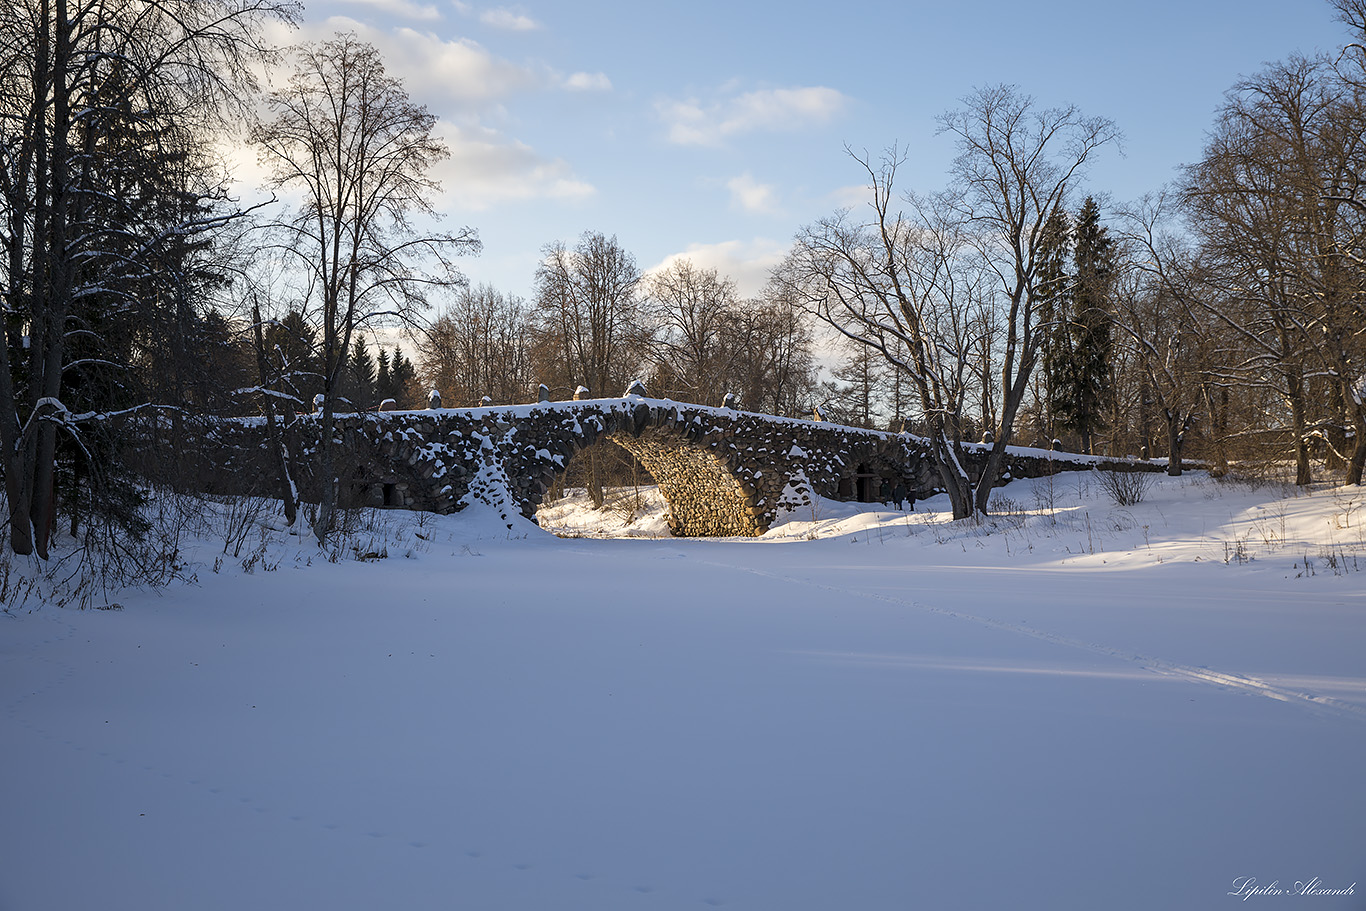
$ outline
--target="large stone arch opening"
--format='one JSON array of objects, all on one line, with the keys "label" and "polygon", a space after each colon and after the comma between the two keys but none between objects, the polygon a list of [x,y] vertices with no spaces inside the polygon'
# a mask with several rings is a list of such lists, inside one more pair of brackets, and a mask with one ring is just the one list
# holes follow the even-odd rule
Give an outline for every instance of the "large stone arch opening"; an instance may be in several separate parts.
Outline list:
[{"label": "large stone arch opening", "polygon": [[629,454],[640,467],[640,479],[630,478],[628,482],[654,484],[667,505],[669,530],[676,536],[753,536],[764,532],[763,511],[755,508],[755,491],[746,484],[733,463],[733,453],[713,440],[698,440],[695,428],[670,410],[639,408],[591,416],[581,415],[571,439],[565,440],[559,466],[547,476],[531,510],[551,501],[563,487],[582,477],[583,463],[604,445]]},{"label": "large stone arch opening", "polygon": [[556,507],[566,503],[580,507],[589,503],[594,509],[618,513],[624,516],[640,511],[657,484],[653,476],[634,454],[606,435],[601,435],[592,442],[577,441],[567,448],[560,467],[546,476],[543,493],[537,507],[538,515],[542,508]]},{"label": "large stone arch opening", "polygon": [[726,459],[708,449],[659,434],[644,434],[638,437],[619,434],[612,439],[636,457],[656,480],[660,492],[669,505],[669,527],[675,536],[718,536],[757,535],[763,531],[754,513],[752,491],[747,491]]}]

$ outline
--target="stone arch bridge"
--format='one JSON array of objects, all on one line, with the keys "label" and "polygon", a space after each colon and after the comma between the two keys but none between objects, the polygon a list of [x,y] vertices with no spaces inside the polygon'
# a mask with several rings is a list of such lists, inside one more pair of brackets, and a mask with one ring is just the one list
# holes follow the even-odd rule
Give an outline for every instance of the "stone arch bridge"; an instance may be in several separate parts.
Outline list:
[{"label": "stone arch bridge", "polygon": [[[813,494],[832,499],[874,501],[899,484],[919,498],[934,493],[936,479],[925,442],[912,436],[629,395],[623,398],[541,403],[532,405],[338,415],[335,419],[341,503],[348,506],[388,506],[446,513],[460,510],[474,497],[532,518],[548,489],[578,451],[605,438],[632,453],[655,479],[670,508],[670,530],[681,536],[752,536],[764,533],[783,513],[811,505]],[[215,421],[204,434],[199,485],[220,493],[269,493],[274,470],[266,443],[263,418]],[[320,423],[315,415],[294,419],[287,440],[302,498],[316,498],[320,485],[312,475]],[[1022,454],[1011,459],[1008,476],[1042,475],[1042,459]]]}]

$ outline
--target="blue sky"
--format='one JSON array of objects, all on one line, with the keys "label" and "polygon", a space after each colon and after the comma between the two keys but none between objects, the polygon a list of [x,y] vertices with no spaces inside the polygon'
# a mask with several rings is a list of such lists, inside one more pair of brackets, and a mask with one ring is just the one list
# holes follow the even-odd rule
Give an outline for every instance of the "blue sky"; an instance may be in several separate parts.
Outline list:
[{"label": "blue sky", "polygon": [[593,230],[615,235],[646,270],[682,253],[735,277],[744,292],[754,294],[799,227],[858,199],[859,173],[843,147],[877,151],[895,142],[911,153],[900,175],[904,186],[928,191],[943,186],[953,144],[935,133],[935,119],[978,85],[1013,83],[1045,105],[1074,104],[1087,113],[1111,117],[1126,135],[1122,154],[1111,148],[1089,173],[1087,189],[1124,201],[1170,181],[1178,164],[1196,159],[1221,96],[1238,78],[1297,51],[1338,50],[1347,38],[1324,0],[1152,0],[1144,5],[1050,0],[1027,4],[989,0],[960,4],[909,0],[841,5],[708,0],[679,4],[603,0],[505,5],[458,0],[332,0],[308,3],[301,31],[275,36],[282,42],[319,39],[347,29],[378,46],[413,97],[436,114],[453,155],[440,169],[446,223],[477,228],[485,252],[463,263],[470,280],[529,297],[542,246]]}]

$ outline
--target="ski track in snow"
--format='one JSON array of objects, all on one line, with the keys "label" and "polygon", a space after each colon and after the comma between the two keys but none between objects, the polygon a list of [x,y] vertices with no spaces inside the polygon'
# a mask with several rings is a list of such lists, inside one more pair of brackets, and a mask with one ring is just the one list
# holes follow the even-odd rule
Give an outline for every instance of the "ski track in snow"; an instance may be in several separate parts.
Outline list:
[{"label": "ski track in snow", "polygon": [[1318,714],[1350,719],[1366,723],[1366,708],[1337,699],[1275,685],[1248,675],[1215,671],[1203,666],[1194,667],[1101,644],[1088,642],[1020,624],[1002,621],[880,593],[835,586],[750,567],[700,559],[699,563],[808,587],[843,595],[850,595],[903,606],[996,630],[1003,631],[1136,664],[1154,674],[1222,687],[1306,708]]}]

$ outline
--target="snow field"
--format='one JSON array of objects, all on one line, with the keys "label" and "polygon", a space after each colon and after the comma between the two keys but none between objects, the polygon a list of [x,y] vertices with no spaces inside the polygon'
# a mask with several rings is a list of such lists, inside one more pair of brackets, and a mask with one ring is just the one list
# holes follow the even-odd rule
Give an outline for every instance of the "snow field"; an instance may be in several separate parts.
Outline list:
[{"label": "snow field", "polygon": [[1357,887],[1355,896],[1279,898],[1307,908],[1361,908],[1366,812],[1359,766],[1366,747],[1366,589],[1354,560],[1365,553],[1356,502],[1344,494],[1161,478],[1138,506],[1116,508],[1082,475],[1008,485],[1006,515],[982,527],[945,522],[939,497],[909,513],[823,501],[756,540],[594,540],[591,517],[563,510],[578,536],[562,540],[477,506],[451,518],[381,513],[331,562],[313,546],[268,530],[260,559],[222,559],[223,538],[202,540],[197,584],[119,595],[120,612],[25,606],[0,618],[0,909],[597,909],[1212,908],[1231,904],[1235,879]]}]

